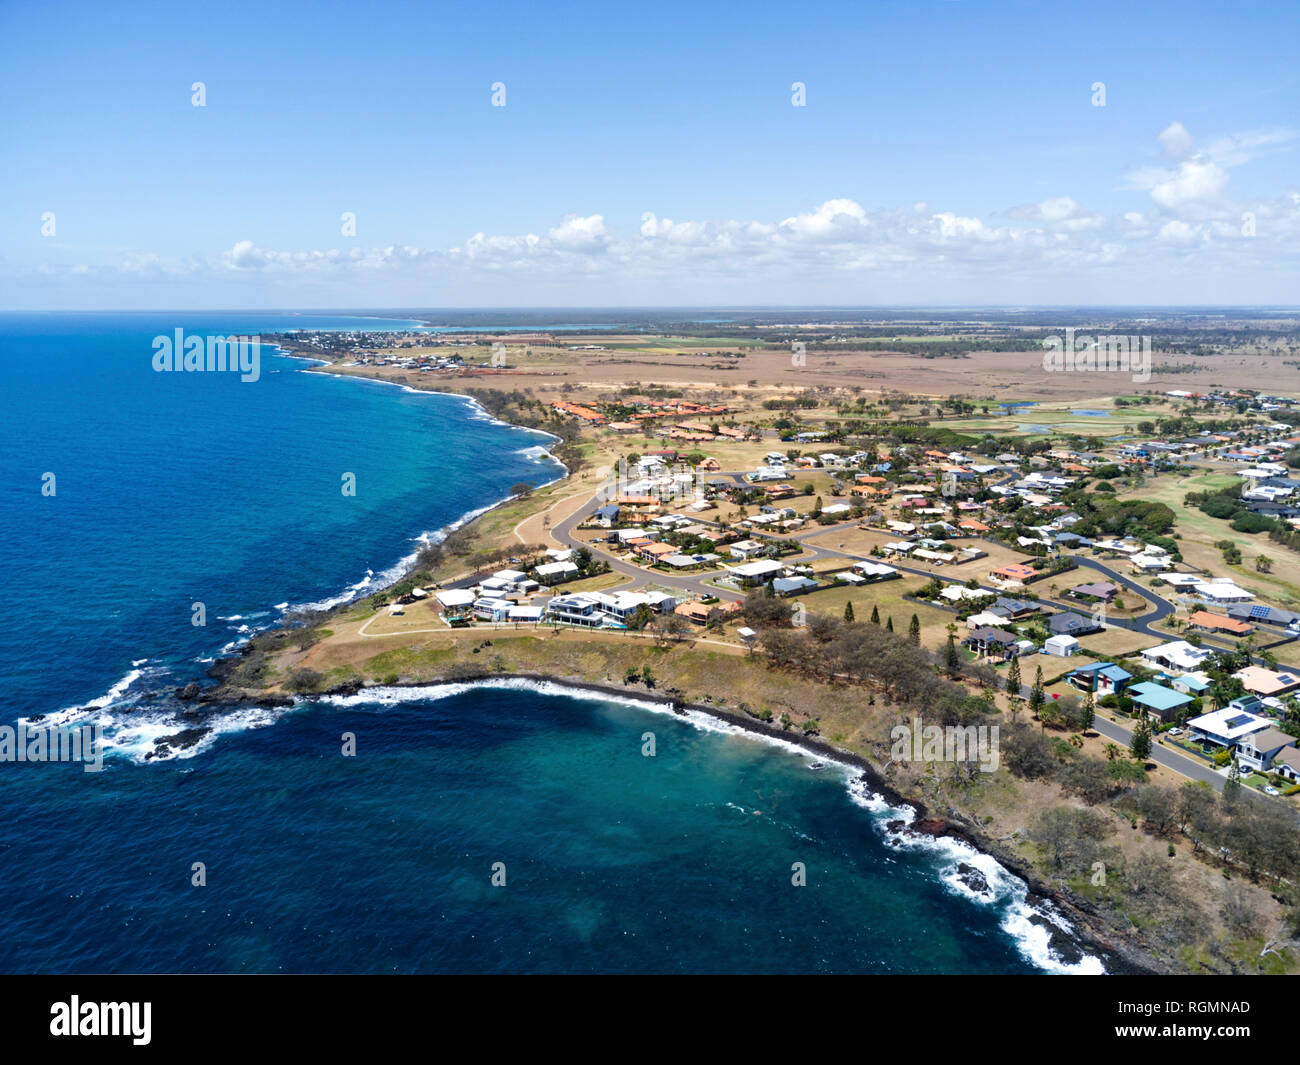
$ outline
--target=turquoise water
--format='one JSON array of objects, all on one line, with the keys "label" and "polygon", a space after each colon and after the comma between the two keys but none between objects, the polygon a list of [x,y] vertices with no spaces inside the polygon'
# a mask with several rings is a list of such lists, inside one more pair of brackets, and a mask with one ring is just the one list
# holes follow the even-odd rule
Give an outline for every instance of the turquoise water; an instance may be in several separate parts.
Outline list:
[{"label": "turquoise water", "polygon": [[[1039,971],[1021,885],[989,865],[994,891],[988,901],[974,902],[953,880],[960,853],[891,846],[881,828],[891,812],[849,787],[835,768],[810,773],[806,757],[616,702],[518,689],[454,688],[307,705],[269,727],[233,735],[197,759],[145,767],[120,763],[97,775],[59,767],[28,767],[22,777],[0,776],[9,815],[0,831],[0,895],[18,900],[0,945],[0,970],[178,972],[726,972],[1011,973]],[[344,731],[356,735],[356,757],[340,754]],[[206,885],[191,886],[193,863],[205,863]],[[642,756],[647,731],[656,737],[655,757]],[[806,885],[792,884],[794,863],[805,865]]]}]

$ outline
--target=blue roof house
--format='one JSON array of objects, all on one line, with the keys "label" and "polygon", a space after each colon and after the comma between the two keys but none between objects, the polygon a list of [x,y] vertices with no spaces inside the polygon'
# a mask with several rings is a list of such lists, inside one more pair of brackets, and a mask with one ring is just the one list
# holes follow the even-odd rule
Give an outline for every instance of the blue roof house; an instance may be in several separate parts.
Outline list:
[{"label": "blue roof house", "polygon": [[1147,712],[1157,717],[1162,721],[1169,721],[1177,710],[1193,702],[1193,697],[1179,692],[1154,682],[1144,682],[1130,686],[1125,693],[1136,704]]},{"label": "blue roof house", "polygon": [[1117,665],[1110,663],[1098,662],[1077,668],[1066,676],[1067,683],[1081,691],[1089,691],[1102,695],[1120,692],[1132,678],[1132,674]]}]

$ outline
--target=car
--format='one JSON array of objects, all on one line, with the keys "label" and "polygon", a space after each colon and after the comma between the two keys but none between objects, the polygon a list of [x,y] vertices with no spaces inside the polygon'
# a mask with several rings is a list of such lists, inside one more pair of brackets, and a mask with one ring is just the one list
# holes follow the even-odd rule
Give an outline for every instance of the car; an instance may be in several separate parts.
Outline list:
[{"label": "car", "polygon": [[1168,730],[1168,734],[1172,736],[1182,735],[1183,729],[1179,727],[1175,727]]},{"label": "car", "polygon": [[1273,796],[1281,795],[1279,789],[1271,785],[1266,785],[1261,788],[1267,794]]}]

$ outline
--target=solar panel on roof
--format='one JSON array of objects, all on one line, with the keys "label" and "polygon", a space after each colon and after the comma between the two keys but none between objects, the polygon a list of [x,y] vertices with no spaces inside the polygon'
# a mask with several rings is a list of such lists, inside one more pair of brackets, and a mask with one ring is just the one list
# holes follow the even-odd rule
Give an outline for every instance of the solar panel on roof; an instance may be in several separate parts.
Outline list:
[{"label": "solar panel on roof", "polygon": [[1245,714],[1241,714],[1233,717],[1226,722],[1227,728],[1237,728],[1251,723],[1254,719],[1251,715]]},{"label": "solar panel on roof", "polygon": [[1296,679],[1291,675],[1286,673],[1279,673],[1278,678],[1279,682],[1286,684],[1292,684]]},{"label": "solar panel on roof", "polygon": [[1250,607],[1249,616],[1253,618],[1267,618],[1271,612],[1270,607],[1256,604]]}]

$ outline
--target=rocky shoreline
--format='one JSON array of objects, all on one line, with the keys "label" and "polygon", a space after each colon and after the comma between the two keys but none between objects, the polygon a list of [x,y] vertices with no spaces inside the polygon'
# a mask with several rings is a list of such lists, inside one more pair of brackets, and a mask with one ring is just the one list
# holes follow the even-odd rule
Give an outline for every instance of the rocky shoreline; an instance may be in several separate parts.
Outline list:
[{"label": "rocky shoreline", "polygon": [[[1026,901],[1035,912],[1029,921],[1047,932],[1052,953],[1066,964],[1074,964],[1089,955],[1099,958],[1108,974],[1129,975],[1167,974],[1175,971],[1152,958],[1142,944],[1109,928],[1096,904],[1065,887],[1048,882],[1020,857],[964,819],[935,815],[921,800],[897,790],[871,760],[813,736],[795,734],[726,707],[678,700],[670,694],[597,682],[578,677],[528,673],[482,673],[384,686],[422,688],[446,683],[471,684],[508,678],[660,704],[680,715],[697,712],[756,735],[780,741],[861,771],[860,784],[892,806],[909,807],[916,815],[909,821],[899,818],[886,823],[886,830],[898,843],[945,837],[957,840],[992,858],[1029,887]],[[205,688],[193,683],[175,691],[176,697],[192,705],[181,714],[196,724],[159,741],[159,747],[184,748],[199,742],[209,731],[202,718],[221,707],[256,705],[287,708],[317,696],[294,697],[286,694],[227,687],[224,682],[239,664],[237,656],[216,661],[208,672],[219,684]],[[958,880],[974,895],[989,895],[991,888],[982,872],[964,861],[958,865]],[[355,679],[315,695],[356,695],[367,687]],[[1041,915],[1045,908],[1060,914],[1071,927],[1072,934]]]}]

